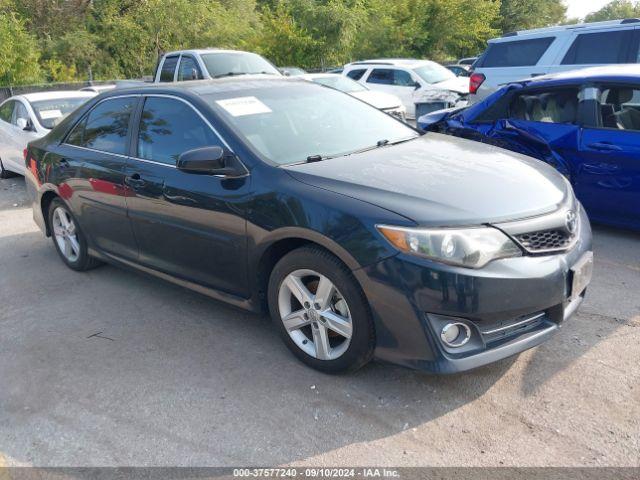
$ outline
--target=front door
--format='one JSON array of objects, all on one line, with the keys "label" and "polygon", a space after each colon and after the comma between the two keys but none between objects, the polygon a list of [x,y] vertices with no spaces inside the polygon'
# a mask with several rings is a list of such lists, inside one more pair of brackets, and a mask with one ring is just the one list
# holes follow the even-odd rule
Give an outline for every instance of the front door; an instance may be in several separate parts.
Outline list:
[{"label": "front door", "polygon": [[575,189],[586,209],[593,218],[623,225],[638,224],[640,217],[640,88],[621,87],[603,87],[600,94],[598,126],[586,126],[582,132],[580,146],[581,163],[575,182]]},{"label": "front door", "polygon": [[392,94],[400,98],[407,111],[408,118],[415,118],[415,105],[413,99],[413,95],[416,89],[416,83],[413,79],[410,73],[404,70],[393,68],[373,68],[366,80],[366,86],[373,90],[377,90]]},{"label": "front door", "polygon": [[192,282],[240,296],[248,296],[245,200],[249,187],[250,177],[227,179],[216,176],[188,173],[176,169],[177,158],[184,152],[196,148],[224,144],[208,123],[192,105],[178,98],[162,96],[150,96],[145,99],[134,144],[134,156],[128,161],[125,182],[135,195],[127,196],[128,211],[138,243],[141,263],[152,268]]}]

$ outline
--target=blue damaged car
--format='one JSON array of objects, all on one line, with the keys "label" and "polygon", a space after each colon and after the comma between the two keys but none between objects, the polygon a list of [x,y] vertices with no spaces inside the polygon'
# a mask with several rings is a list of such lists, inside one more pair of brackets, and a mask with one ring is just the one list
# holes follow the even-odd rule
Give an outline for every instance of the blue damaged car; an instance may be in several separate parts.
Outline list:
[{"label": "blue damaged car", "polygon": [[495,145],[533,157],[551,164],[569,179],[579,199],[593,221],[616,226],[640,230],[640,65],[618,65],[578,70],[542,76],[508,84],[483,101],[465,109],[452,109],[435,112],[420,117],[418,123],[422,130],[444,133]]}]

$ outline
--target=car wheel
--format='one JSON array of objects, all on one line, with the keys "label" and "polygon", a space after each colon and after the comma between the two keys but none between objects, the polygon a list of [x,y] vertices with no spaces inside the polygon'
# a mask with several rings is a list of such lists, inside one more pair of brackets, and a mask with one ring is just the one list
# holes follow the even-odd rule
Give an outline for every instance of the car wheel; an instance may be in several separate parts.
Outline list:
[{"label": "car wheel", "polygon": [[0,158],[0,179],[5,179],[13,177],[18,175],[5,169],[2,163],[2,161]]},{"label": "car wheel", "polygon": [[303,247],[289,253],[276,264],[270,276],[268,297],[271,316],[276,324],[287,347],[302,361],[313,368],[329,373],[339,373],[358,369],[370,361],[373,355],[375,339],[372,317],[366,297],[350,271],[339,259],[322,249],[314,247]]},{"label": "car wheel", "polygon": [[72,269],[78,271],[84,271],[94,268],[102,263],[88,254],[87,244],[86,239],[78,226],[77,221],[68,208],[60,199],[54,199],[49,206],[48,219],[54,245],[58,253],[65,264]]}]

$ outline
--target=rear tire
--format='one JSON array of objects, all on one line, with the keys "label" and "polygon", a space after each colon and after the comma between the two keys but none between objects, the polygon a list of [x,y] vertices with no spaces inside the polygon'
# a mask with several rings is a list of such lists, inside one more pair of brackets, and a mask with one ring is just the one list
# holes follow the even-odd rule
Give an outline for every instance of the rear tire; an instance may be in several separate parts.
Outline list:
[{"label": "rear tire", "polygon": [[375,333],[370,309],[365,295],[350,271],[338,258],[318,247],[302,247],[289,253],[278,262],[271,273],[268,291],[269,308],[272,319],[281,333],[283,341],[296,357],[312,368],[332,374],[354,371],[368,363],[372,359],[375,343]]},{"label": "rear tire", "polygon": [[79,227],[78,223],[68,207],[57,197],[51,201],[48,211],[48,223],[54,245],[62,261],[70,268],[77,271],[85,271],[95,268],[101,264],[101,262],[88,254],[88,250],[86,238]]}]

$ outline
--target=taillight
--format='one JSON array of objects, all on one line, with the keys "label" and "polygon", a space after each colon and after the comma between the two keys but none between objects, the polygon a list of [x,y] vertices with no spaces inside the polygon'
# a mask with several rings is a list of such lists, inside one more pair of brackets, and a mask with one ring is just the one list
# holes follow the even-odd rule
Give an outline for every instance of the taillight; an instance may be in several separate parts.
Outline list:
[{"label": "taillight", "polygon": [[26,162],[28,154],[28,149],[25,148],[23,151],[23,157],[25,161]]},{"label": "taillight", "polygon": [[471,94],[476,94],[479,88],[485,80],[486,78],[484,74],[480,73],[473,73],[470,77],[470,79],[469,90]]}]

